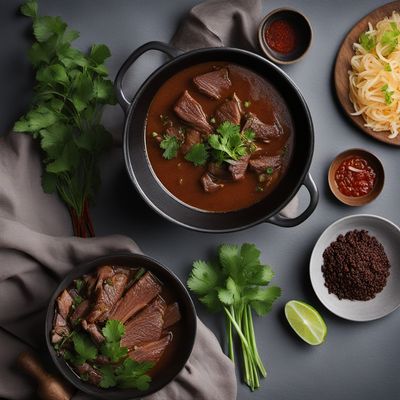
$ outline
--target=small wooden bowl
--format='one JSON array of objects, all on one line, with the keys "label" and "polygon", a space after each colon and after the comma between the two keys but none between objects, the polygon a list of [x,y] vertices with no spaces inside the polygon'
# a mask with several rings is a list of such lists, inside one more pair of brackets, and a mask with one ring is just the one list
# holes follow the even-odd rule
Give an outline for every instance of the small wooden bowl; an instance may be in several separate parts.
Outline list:
[{"label": "small wooden bowl", "polygon": [[[291,64],[296,62],[303,58],[310,46],[312,41],[312,29],[309,20],[302,13],[290,8],[279,8],[271,12],[264,17],[259,26],[258,33],[258,37],[259,45],[264,55],[272,61],[279,64]],[[265,33],[269,26],[275,21],[281,19],[290,22],[294,27],[297,37],[297,44],[295,49],[291,52],[286,54],[278,52],[269,46],[265,38]]]},{"label": "small wooden bowl", "polygon": [[[328,180],[331,191],[338,200],[343,203],[350,206],[361,206],[371,202],[379,195],[383,188],[384,184],[384,169],[380,160],[374,154],[362,149],[350,149],[339,154],[331,163],[328,173]],[[359,156],[366,160],[376,173],[376,177],[374,187],[367,195],[356,197],[347,196],[340,192],[335,180],[335,174],[342,161],[352,156]]]}]

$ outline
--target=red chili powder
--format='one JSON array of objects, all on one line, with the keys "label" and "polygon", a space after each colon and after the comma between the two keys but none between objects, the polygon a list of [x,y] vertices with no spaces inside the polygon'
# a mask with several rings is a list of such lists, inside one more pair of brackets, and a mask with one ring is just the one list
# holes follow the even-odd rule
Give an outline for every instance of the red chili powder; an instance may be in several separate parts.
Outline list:
[{"label": "red chili powder", "polygon": [[287,20],[283,19],[279,19],[272,22],[267,28],[265,35],[265,39],[269,47],[274,50],[280,53],[287,54],[291,52],[296,48],[297,42],[297,38],[296,31],[293,25]]}]

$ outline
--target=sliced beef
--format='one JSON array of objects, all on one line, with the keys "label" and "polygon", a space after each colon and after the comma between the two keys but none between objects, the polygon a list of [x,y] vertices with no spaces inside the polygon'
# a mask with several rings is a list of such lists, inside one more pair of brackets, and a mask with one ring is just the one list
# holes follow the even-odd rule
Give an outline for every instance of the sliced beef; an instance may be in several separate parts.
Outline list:
[{"label": "sliced beef", "polygon": [[86,315],[90,308],[90,304],[89,300],[86,299],[79,304],[73,312],[69,319],[73,324],[75,324]]},{"label": "sliced beef", "polygon": [[193,145],[201,143],[202,139],[201,138],[201,133],[198,131],[194,129],[189,129],[186,131],[184,144],[181,147],[182,153],[187,154],[190,150]]},{"label": "sliced beef", "polygon": [[224,91],[230,88],[231,84],[227,68],[222,68],[217,70],[197,76],[193,80],[194,84],[200,92],[214,99],[220,99]]},{"label": "sliced beef", "polygon": [[202,132],[207,134],[211,134],[213,130],[212,126],[208,123],[206,114],[204,112],[200,104],[191,96],[187,90],[186,90],[175,105],[174,110],[177,116],[194,128]]},{"label": "sliced beef", "polygon": [[63,337],[69,335],[70,331],[66,321],[60,313],[56,313],[54,317],[52,333],[52,343],[57,343],[62,340]]},{"label": "sliced beef", "polygon": [[161,284],[150,272],[146,272],[126,293],[119,303],[112,312],[109,318],[112,319],[116,319],[124,323],[131,317],[146,306],[148,304],[161,292]]},{"label": "sliced beef", "polygon": [[92,367],[91,365],[87,363],[83,363],[82,365],[76,365],[74,368],[76,372],[77,372],[79,376],[84,378],[84,380],[87,380],[92,384],[98,387],[101,381],[102,377],[101,373]]},{"label": "sliced beef", "polygon": [[224,122],[228,121],[236,125],[240,125],[242,114],[241,100],[234,94],[232,99],[226,101],[216,110],[215,115],[216,124],[219,125]]},{"label": "sliced beef", "polygon": [[228,168],[231,173],[233,180],[236,181],[243,179],[244,176],[247,169],[250,157],[251,156],[244,156],[238,160],[230,161],[229,166]]},{"label": "sliced beef", "polygon": [[201,183],[205,192],[210,193],[215,192],[223,188],[224,184],[216,182],[210,174],[211,173],[206,172],[201,178]]},{"label": "sliced beef", "polygon": [[98,280],[95,287],[94,304],[87,318],[88,323],[93,323],[97,321],[104,321],[108,316],[113,307],[122,296],[128,281],[128,275],[122,271],[117,273],[110,267],[102,267],[98,274]]},{"label": "sliced beef", "polygon": [[59,296],[57,299],[57,306],[59,314],[66,320],[71,309],[73,303],[73,299],[67,290],[63,290],[63,291]]},{"label": "sliced beef", "polygon": [[251,159],[249,162],[250,169],[254,171],[259,174],[264,173],[265,173],[268,168],[272,168],[275,170],[280,168],[281,166],[282,161],[281,156],[269,156],[263,155],[265,156],[260,156],[256,158]]},{"label": "sliced beef", "polygon": [[83,329],[89,333],[94,343],[98,344],[98,345],[104,342],[105,338],[104,337],[97,326],[98,325],[91,323],[90,325],[86,320],[82,320],[82,325]]},{"label": "sliced beef", "polygon": [[163,329],[167,329],[175,324],[179,321],[180,321],[181,317],[179,306],[177,302],[176,302],[167,306],[164,316],[164,322]]},{"label": "sliced beef", "polygon": [[169,333],[156,341],[150,342],[136,348],[128,353],[130,358],[138,362],[142,362],[146,361],[157,362],[161,357],[166,348],[172,339],[172,335],[173,334]]},{"label": "sliced beef", "polygon": [[167,306],[164,300],[158,295],[155,300],[128,321],[125,325],[125,333],[121,341],[121,346],[129,348],[135,347],[147,342],[158,340],[161,336],[164,323],[164,314]]},{"label": "sliced beef", "polygon": [[228,168],[228,164],[227,163],[223,163],[209,162],[207,166],[207,171],[214,177],[219,180],[227,181],[232,180],[232,176]]},{"label": "sliced beef", "polygon": [[252,130],[255,134],[255,139],[265,142],[270,142],[271,140],[280,136],[283,134],[282,129],[277,120],[273,125],[266,124],[261,121],[254,114],[250,113],[247,117],[246,122],[243,128],[243,131],[248,130]]}]

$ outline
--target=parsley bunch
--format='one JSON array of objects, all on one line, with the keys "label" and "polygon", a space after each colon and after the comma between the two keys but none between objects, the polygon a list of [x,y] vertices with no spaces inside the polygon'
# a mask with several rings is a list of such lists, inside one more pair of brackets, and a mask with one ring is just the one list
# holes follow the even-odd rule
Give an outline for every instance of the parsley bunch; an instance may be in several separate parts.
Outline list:
[{"label": "parsley bunch", "polygon": [[260,262],[260,252],[255,245],[246,243],[240,246],[233,245],[220,245],[219,250],[219,258],[217,262],[194,261],[193,269],[187,283],[189,288],[198,295],[200,301],[211,311],[217,312],[222,311],[225,315],[227,325],[228,351],[229,356],[234,362],[234,330],[240,340],[243,359],[243,373],[245,382],[253,391],[259,387],[259,376],[266,377],[266,371],[258,352],[257,348],[252,315],[253,309],[259,317],[266,315],[271,309],[273,302],[281,295],[281,288],[274,286],[267,286],[274,276],[272,269]]},{"label": "parsley bunch", "polygon": [[33,20],[33,33],[36,40],[29,51],[29,59],[36,72],[33,103],[29,112],[15,123],[13,131],[29,133],[40,142],[43,157],[44,171],[42,177],[42,185],[45,192],[50,193],[57,192],[68,207],[71,214],[75,236],[94,236],[93,227],[89,216],[88,205],[92,201],[100,183],[98,164],[99,157],[111,143],[111,135],[100,123],[103,105],[116,103],[112,82],[107,78],[108,72],[103,62],[111,55],[109,49],[104,45],[93,45],[87,55],[71,46],[71,42],[80,37],[78,32],[67,28],[67,24],[59,17],[39,16],[37,2],[33,0],[28,0],[21,8],[21,13]]},{"label": "parsley bunch", "polygon": [[[105,389],[111,387],[128,388],[136,388],[140,390],[147,390],[151,381],[151,377],[146,374],[155,364],[151,362],[145,362],[139,363],[127,357],[128,353],[128,349],[120,346],[120,341],[125,332],[125,328],[123,324],[116,320],[108,320],[102,331],[105,341],[98,350],[88,335],[85,333],[73,331],[67,340],[72,340],[72,349],[62,351],[63,357],[74,365],[79,365],[88,362],[99,371],[102,377],[99,386]],[[111,364],[101,365],[96,365],[96,359],[100,355],[106,356],[111,362]],[[87,380],[87,376],[81,376],[81,379]],[[66,341],[63,346],[67,343]]]}]

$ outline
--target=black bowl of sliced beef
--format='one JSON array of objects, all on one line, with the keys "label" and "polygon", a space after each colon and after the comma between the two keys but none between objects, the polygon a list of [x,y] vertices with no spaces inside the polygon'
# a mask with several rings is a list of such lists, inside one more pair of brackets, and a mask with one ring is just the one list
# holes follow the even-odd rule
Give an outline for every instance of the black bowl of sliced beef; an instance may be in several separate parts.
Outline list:
[{"label": "black bowl of sliced beef", "polygon": [[[193,50],[186,53],[159,42],[150,42],[135,50],[123,65],[116,77],[115,84],[118,99],[126,114],[124,134],[124,152],[127,170],[134,185],[145,201],[157,212],[172,222],[191,229],[209,232],[225,232],[243,229],[266,221],[281,226],[295,226],[307,219],[315,209],[318,201],[318,191],[309,173],[313,153],[314,135],[312,120],[307,106],[298,88],[283,71],[267,60],[251,52],[230,48],[213,48]],[[167,54],[170,59],[149,76],[132,100],[128,101],[122,89],[124,75],[137,58],[147,50],[158,50]],[[279,213],[294,197],[303,184],[310,193],[310,203],[302,214],[294,218],[285,218]]]},{"label": "black bowl of sliced beef", "polygon": [[124,254],[103,257],[77,267],[67,275],[56,290],[50,301],[46,319],[46,341],[53,360],[64,377],[77,388],[92,396],[105,399],[131,399],[143,397],[159,390],[170,382],[182,370],[192,351],[196,333],[196,315],[194,307],[186,288],[172,272],[156,261],[146,256],[134,254]]}]

